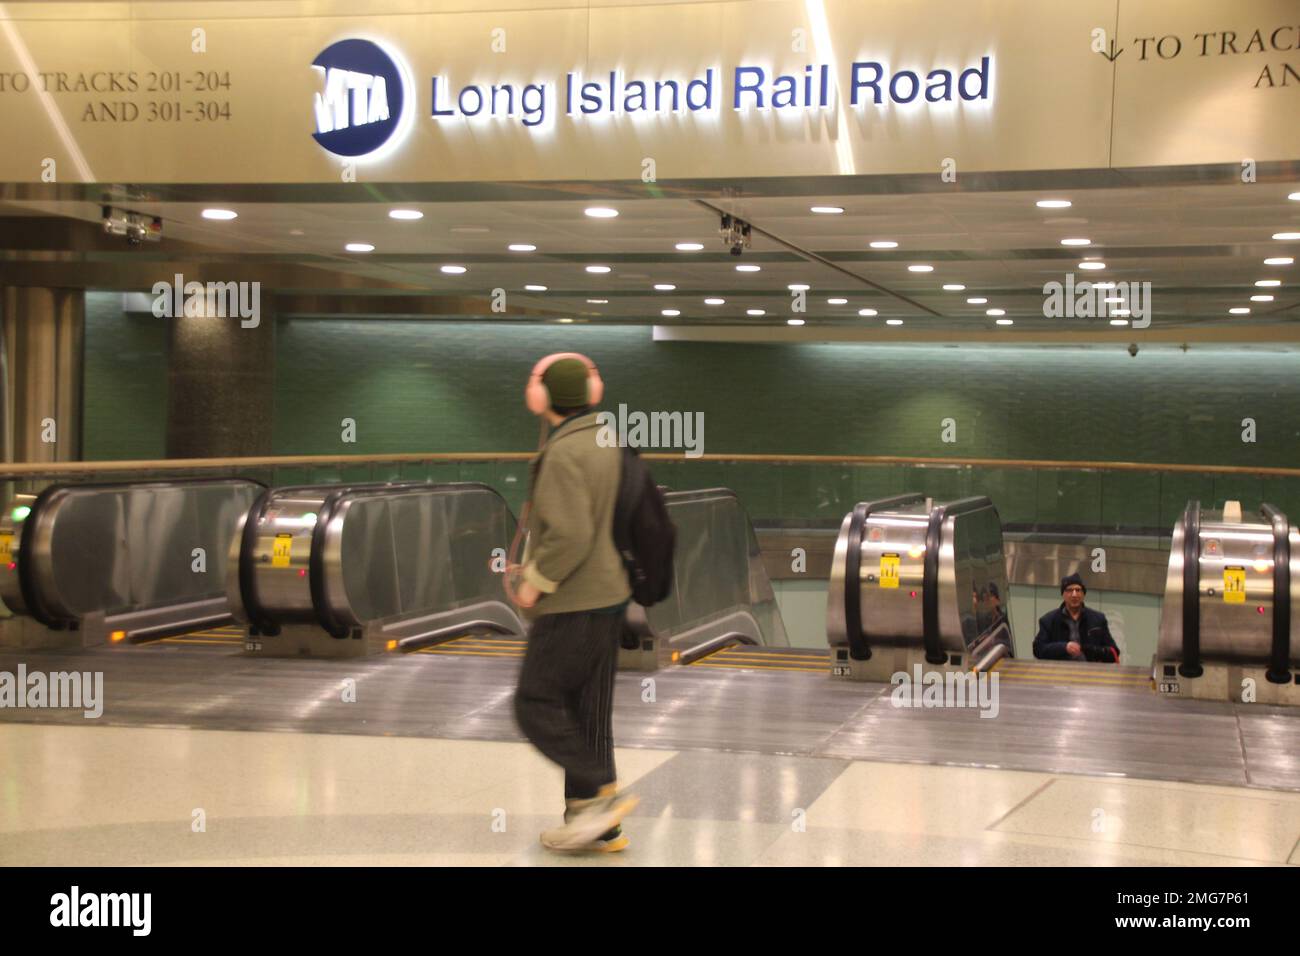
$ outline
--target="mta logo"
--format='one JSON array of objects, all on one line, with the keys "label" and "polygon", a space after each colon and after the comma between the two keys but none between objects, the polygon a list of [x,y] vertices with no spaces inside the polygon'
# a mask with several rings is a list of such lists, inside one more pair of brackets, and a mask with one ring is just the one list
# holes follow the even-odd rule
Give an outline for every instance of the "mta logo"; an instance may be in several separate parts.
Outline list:
[{"label": "mta logo", "polygon": [[401,72],[392,58],[375,42],[359,39],[348,39],[334,43],[319,54],[311,65],[324,74],[324,90],[314,95],[315,132],[312,137],[325,149],[337,155],[351,157],[364,156],[382,147],[395,133],[402,118],[406,92]]}]

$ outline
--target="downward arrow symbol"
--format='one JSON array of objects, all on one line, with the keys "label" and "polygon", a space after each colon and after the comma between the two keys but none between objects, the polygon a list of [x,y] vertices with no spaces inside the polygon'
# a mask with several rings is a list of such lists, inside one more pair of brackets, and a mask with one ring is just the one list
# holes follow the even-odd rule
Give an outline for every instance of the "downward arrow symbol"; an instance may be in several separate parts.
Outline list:
[{"label": "downward arrow symbol", "polygon": [[1123,48],[1117,51],[1115,48],[1115,42],[1112,38],[1110,42],[1110,52],[1103,51],[1099,51],[1102,56],[1113,62],[1123,52]]}]

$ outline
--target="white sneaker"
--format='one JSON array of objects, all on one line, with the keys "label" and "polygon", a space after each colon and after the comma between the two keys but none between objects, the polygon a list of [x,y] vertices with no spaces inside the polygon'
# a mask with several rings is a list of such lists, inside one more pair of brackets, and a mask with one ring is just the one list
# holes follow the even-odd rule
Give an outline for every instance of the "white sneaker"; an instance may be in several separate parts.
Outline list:
[{"label": "white sneaker", "polygon": [[639,798],[634,795],[625,793],[615,793],[587,800],[572,801],[570,818],[564,825],[542,832],[541,844],[550,850],[567,851],[594,848],[602,836],[619,825],[622,819],[638,806]]}]

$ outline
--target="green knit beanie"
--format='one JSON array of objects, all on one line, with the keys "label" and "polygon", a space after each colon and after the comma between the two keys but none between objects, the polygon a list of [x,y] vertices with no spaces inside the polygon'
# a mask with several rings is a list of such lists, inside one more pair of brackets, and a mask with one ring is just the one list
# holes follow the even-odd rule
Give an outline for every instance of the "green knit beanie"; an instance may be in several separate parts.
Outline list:
[{"label": "green knit beanie", "polygon": [[542,380],[549,393],[552,407],[564,409],[578,408],[588,405],[588,368],[582,361],[575,359],[562,359],[551,364],[543,375]]}]

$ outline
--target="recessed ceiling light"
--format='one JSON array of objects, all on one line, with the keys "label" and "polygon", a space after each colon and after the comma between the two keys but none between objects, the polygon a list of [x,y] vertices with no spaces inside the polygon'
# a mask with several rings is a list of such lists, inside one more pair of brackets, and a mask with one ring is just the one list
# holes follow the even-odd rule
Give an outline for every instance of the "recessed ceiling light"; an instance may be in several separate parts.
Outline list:
[{"label": "recessed ceiling light", "polygon": [[1300,201],[1300,190],[1289,194],[1287,198],[1292,201]]},{"label": "recessed ceiling light", "polygon": [[786,287],[792,291],[806,291],[810,289],[810,285],[797,283],[795,284],[790,284]]},{"label": "recessed ceiling light", "polygon": [[1294,262],[1294,257],[1271,257],[1264,260],[1264,265],[1275,266],[1291,266]]},{"label": "recessed ceiling light", "polygon": [[1109,324],[1112,326],[1127,326],[1129,323],[1127,319],[1111,319]]},{"label": "recessed ceiling light", "polygon": [[585,267],[585,271],[592,274],[603,274],[611,272],[611,267],[602,265],[589,265]]},{"label": "recessed ceiling light", "polygon": [[424,214],[420,210],[399,208],[390,210],[388,214],[390,218],[395,220],[412,221],[422,219]]},{"label": "recessed ceiling light", "polygon": [[560,323],[572,323],[574,320],[571,318],[559,318],[557,321]]},{"label": "recessed ceiling light", "polygon": [[201,214],[202,218],[220,221],[229,221],[237,218],[238,214],[232,210],[220,208],[209,208],[202,210]]},{"label": "recessed ceiling light", "polygon": [[1064,246],[1085,246],[1090,245],[1091,241],[1089,238],[1067,238],[1060,240],[1060,244]]},{"label": "recessed ceiling light", "polygon": [[965,291],[966,286],[962,284],[946,284],[942,286],[944,291],[956,292]]},{"label": "recessed ceiling light", "polygon": [[716,306],[725,304],[725,299],[721,298],[712,297],[704,299],[704,303],[707,305]]},{"label": "recessed ceiling light", "polygon": [[605,219],[617,217],[619,214],[617,210],[610,207],[604,207],[597,206],[586,208],[584,211],[587,216],[592,218]]},{"label": "recessed ceiling light", "polygon": [[673,317],[678,316],[681,314],[679,310],[671,309],[666,309],[661,311],[661,315],[669,317]]},{"label": "recessed ceiling light", "polygon": [[1274,301],[1274,296],[1260,294],[1262,295],[1254,295],[1250,296],[1250,301],[1257,302],[1270,302]]},{"label": "recessed ceiling light", "polygon": [[1105,262],[1090,260],[1078,263],[1078,268],[1086,270],[1102,270],[1106,268]]},{"label": "recessed ceiling light", "polygon": [[353,242],[345,245],[345,250],[351,252],[364,253],[373,251],[375,247],[370,243]]},{"label": "recessed ceiling light", "polygon": [[1125,309],[1114,309],[1110,311],[1113,315],[1120,316],[1124,316],[1131,315],[1131,310]]},{"label": "recessed ceiling light", "polygon": [[1281,285],[1281,280],[1273,279],[1267,279],[1263,280],[1257,280],[1254,284],[1258,287],[1276,287]]},{"label": "recessed ceiling light", "polygon": [[798,318],[792,318],[787,320],[787,324],[793,326],[801,326],[805,324],[805,320]]},{"label": "recessed ceiling light", "polygon": [[932,265],[918,264],[908,266],[908,271],[916,273],[925,273],[932,272],[934,267]]},{"label": "recessed ceiling light", "polygon": [[904,324],[902,319],[887,319],[885,324],[892,326],[900,326]]},{"label": "recessed ceiling light", "polygon": [[289,231],[289,235],[294,236],[301,236],[305,235],[304,230],[298,229],[293,229]]},{"label": "recessed ceiling light", "polygon": [[1282,232],[1271,235],[1273,239],[1283,241],[1289,241],[1300,240],[1300,232]]},{"label": "recessed ceiling light", "polygon": [[1092,284],[1092,288],[1097,289],[1110,289],[1115,288],[1115,282],[1106,281],[1104,282],[1096,282]]},{"label": "recessed ceiling light", "polygon": [[1009,326],[1014,324],[1014,320],[1005,318],[1000,318],[996,320],[996,324],[1000,326]]},{"label": "recessed ceiling light", "polygon": [[847,304],[848,300],[844,298],[827,298],[827,304],[834,305],[843,305]]},{"label": "recessed ceiling light", "polygon": [[548,287],[544,285],[529,284],[524,287],[526,291],[541,292],[547,291]]},{"label": "recessed ceiling light", "polygon": [[462,274],[467,271],[466,267],[459,265],[444,265],[440,267],[440,271],[447,274]]},{"label": "recessed ceiling light", "polygon": [[988,301],[988,299],[983,297],[974,297],[966,299],[966,303],[976,305],[986,304]]},{"label": "recessed ceiling light", "polygon": [[748,309],[746,312],[747,315],[754,316],[760,316],[765,315],[765,310],[759,309]]},{"label": "recessed ceiling light", "polygon": [[1049,208],[1053,209],[1068,208],[1072,205],[1071,201],[1059,199],[1044,199],[1036,202],[1036,206],[1040,208]]},{"label": "recessed ceiling light", "polygon": [[1228,309],[1230,314],[1239,315],[1249,314],[1252,311],[1248,308],[1242,307],[1237,307]]},{"label": "recessed ceiling light", "polygon": [[536,245],[525,243],[517,243],[508,245],[508,250],[514,252],[529,252],[536,251],[537,247]]},{"label": "recessed ceiling light", "polygon": [[890,240],[879,240],[870,242],[870,247],[877,249],[888,249],[897,248],[899,244],[898,242]]},{"label": "recessed ceiling light", "polygon": [[811,213],[822,214],[840,214],[844,212],[843,207],[833,206],[814,206],[810,208]]},{"label": "recessed ceiling light", "polygon": [[704,248],[703,244],[695,242],[680,242],[675,245],[676,250],[685,252],[692,251],[699,251]]},{"label": "recessed ceiling light", "polygon": [[1103,300],[1109,304],[1121,304],[1125,301],[1123,297],[1109,297]]},{"label": "recessed ceiling light", "polygon": [[736,266],[736,271],[741,272],[756,272],[761,271],[761,267],[754,264],[742,264]]},{"label": "recessed ceiling light", "polygon": [[878,315],[878,311],[870,308],[863,308],[858,311],[858,315],[869,317]]},{"label": "recessed ceiling light", "polygon": [[586,299],[587,303],[592,304],[608,304],[609,300],[605,299]]},{"label": "recessed ceiling light", "polygon": [[1000,316],[1005,315],[1005,310],[996,308],[986,310],[986,314],[990,316]]},{"label": "recessed ceiling light", "polygon": [[673,284],[662,283],[653,285],[656,291],[674,291],[677,287]]}]

